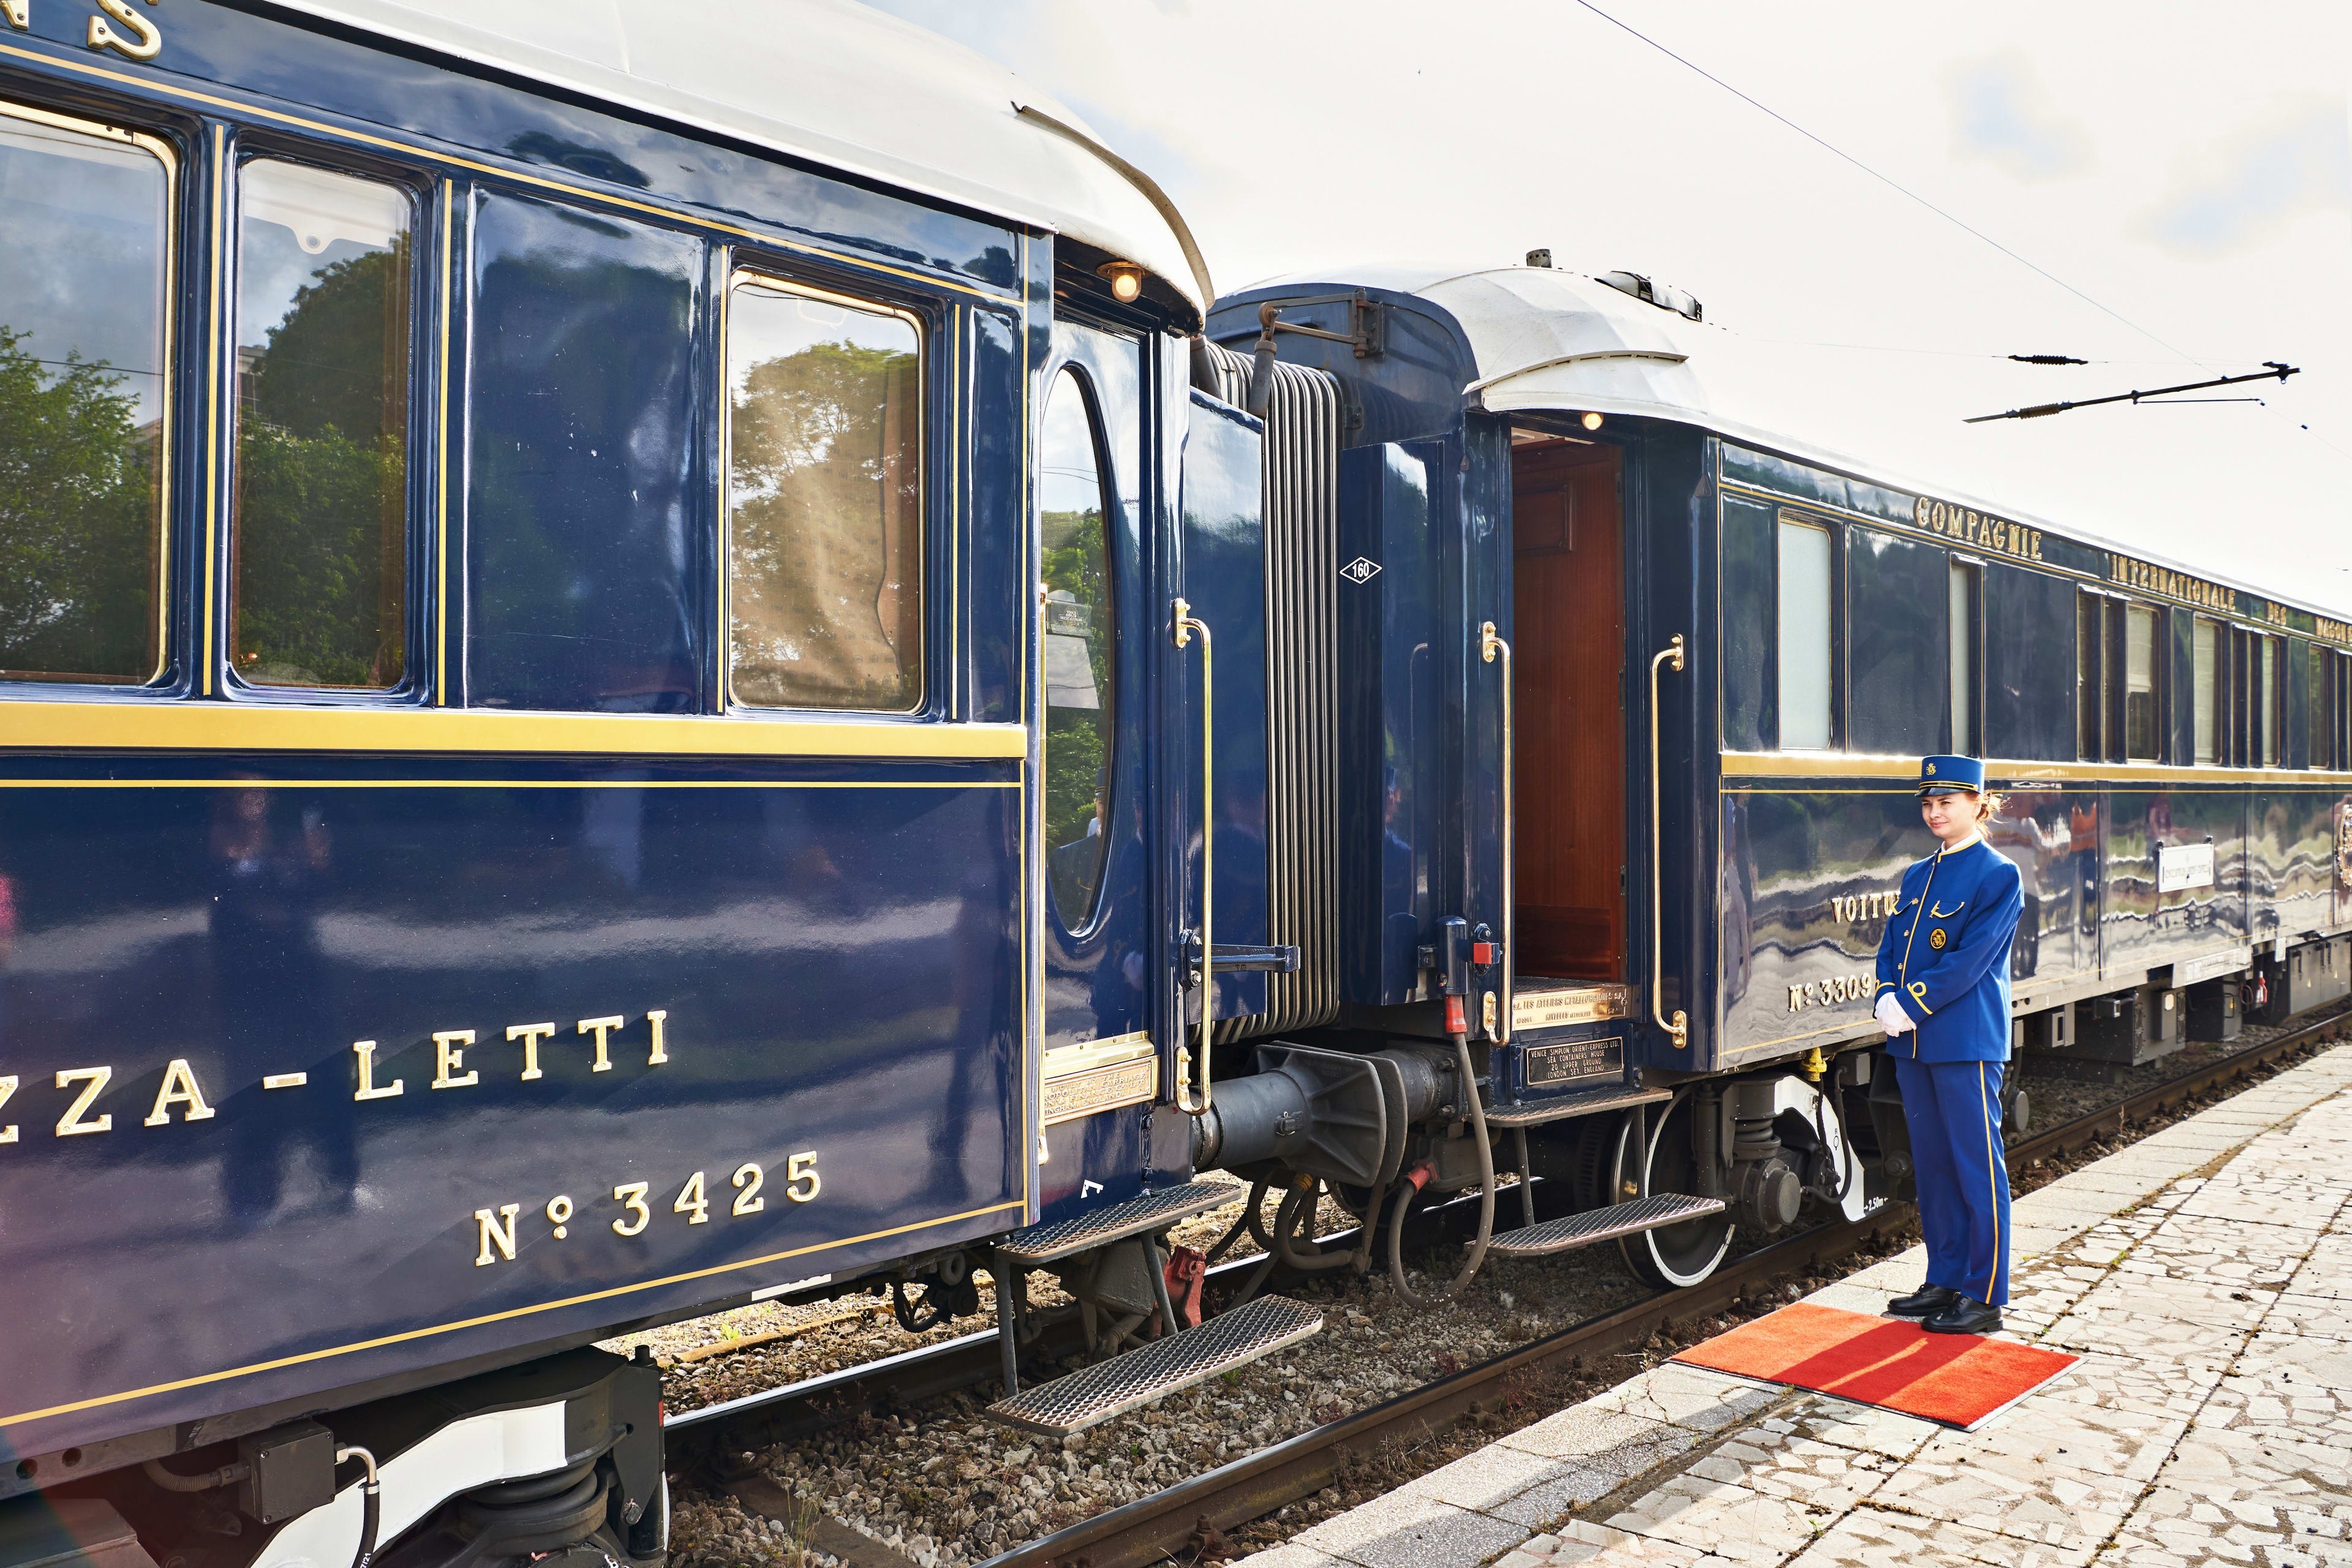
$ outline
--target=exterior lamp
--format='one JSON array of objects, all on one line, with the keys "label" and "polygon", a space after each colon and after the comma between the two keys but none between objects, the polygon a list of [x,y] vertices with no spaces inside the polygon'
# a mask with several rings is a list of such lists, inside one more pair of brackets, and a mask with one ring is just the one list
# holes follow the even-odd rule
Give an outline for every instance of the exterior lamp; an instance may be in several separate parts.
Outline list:
[{"label": "exterior lamp", "polygon": [[1143,268],[1134,263],[1126,261],[1110,261],[1103,264],[1097,268],[1097,275],[1108,279],[1113,298],[1123,303],[1132,302],[1139,297],[1144,273]]},{"label": "exterior lamp", "polygon": [[1597,412],[1587,412],[1581,417],[1581,424],[1588,431],[1598,430],[1603,423],[1602,416]]}]

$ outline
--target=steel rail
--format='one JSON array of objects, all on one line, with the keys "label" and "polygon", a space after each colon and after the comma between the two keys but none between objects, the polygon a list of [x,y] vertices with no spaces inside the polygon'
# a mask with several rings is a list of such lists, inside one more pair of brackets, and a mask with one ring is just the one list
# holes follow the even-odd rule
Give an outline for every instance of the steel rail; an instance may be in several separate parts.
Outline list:
[{"label": "steel rail", "polygon": [[[974,1568],[1037,1568],[1085,1559],[1092,1568],[1139,1568],[1183,1551],[1202,1517],[1225,1531],[1328,1486],[1349,1455],[1394,1434],[1434,1432],[1467,1413],[1485,1394],[1511,1377],[1572,1358],[1611,1353],[1675,1321],[1721,1311],[1751,1284],[1843,1257],[1874,1235],[1909,1221],[1910,1205],[1889,1203],[1855,1221],[1810,1230],[1736,1259],[1697,1285],[1667,1291],[1585,1321],[1388,1402],[1305,1433],[985,1561]],[[731,1473],[738,1456],[871,1415],[899,1409],[985,1383],[997,1370],[996,1334],[986,1331],[669,1417],[666,1433],[673,1473],[699,1468],[719,1493],[758,1488],[758,1477]],[[2214,1060],[2111,1105],[2009,1145],[2012,1168],[2070,1152],[2313,1042],[2352,1033],[2352,1016],[2338,1014]],[[1034,1350],[1048,1357],[1080,1348],[1073,1323]],[[1213,1279],[1255,1268],[1264,1259],[1255,1256],[1215,1268]]]}]

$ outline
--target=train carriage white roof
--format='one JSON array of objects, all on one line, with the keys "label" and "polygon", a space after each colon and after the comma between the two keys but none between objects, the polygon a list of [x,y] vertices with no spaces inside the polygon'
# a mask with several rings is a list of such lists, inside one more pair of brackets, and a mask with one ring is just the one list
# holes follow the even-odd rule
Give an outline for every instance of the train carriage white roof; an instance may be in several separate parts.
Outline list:
[{"label": "train carriage white roof", "polygon": [[[1550,268],[1501,267],[1461,272],[1375,266],[1324,268],[1252,284],[1240,294],[1365,286],[1415,296],[1453,318],[1475,366],[1463,391],[1470,403],[1491,413],[1553,409],[1669,419],[1712,430],[1744,445],[1782,453],[1896,489],[1948,500],[2205,578],[2230,582],[2227,573],[2171,558],[2074,524],[2055,521],[1999,499],[2010,485],[1981,454],[1986,443],[1956,420],[1924,418],[1913,401],[1884,386],[1864,385],[1837,363],[1684,317],[1582,274]],[[2343,613],[2263,588],[2261,596],[2326,615]]]},{"label": "train carriage white roof", "polygon": [[1187,259],[1187,236],[1135,183],[1093,151],[1017,111],[1028,105],[1101,142],[1076,114],[1000,66],[929,31],[845,0],[769,0],[732,9],[699,0],[276,0],[282,7],[486,66],[1065,235],[1145,267],[1205,313],[1210,302],[1206,270]]}]

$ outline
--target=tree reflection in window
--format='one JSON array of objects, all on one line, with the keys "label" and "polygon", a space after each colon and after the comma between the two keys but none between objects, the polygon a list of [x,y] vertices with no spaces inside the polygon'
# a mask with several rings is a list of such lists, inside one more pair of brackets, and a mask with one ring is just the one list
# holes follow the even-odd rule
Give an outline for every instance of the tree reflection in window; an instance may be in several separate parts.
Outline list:
[{"label": "tree reflection in window", "polygon": [[922,699],[920,334],[908,316],[790,290],[761,279],[738,279],[730,290],[728,321],[730,686],[736,700],[751,705],[905,711]]},{"label": "tree reflection in window", "polygon": [[1108,521],[1097,419],[1086,386],[1075,370],[1065,369],[1056,379],[1044,418],[1039,479],[1044,557],[1045,844],[1052,896],[1064,926],[1076,931],[1091,917],[1108,849],[1111,752],[1115,728],[1113,583],[1110,572]]},{"label": "tree reflection in window", "polygon": [[255,161],[240,169],[237,341],[237,484],[232,538],[231,656],[237,676],[253,685],[382,689],[399,686],[406,670],[406,513],[411,201],[397,186],[278,161]]},{"label": "tree reflection in window", "polygon": [[169,395],[167,353],[171,172],[167,145],[154,139],[0,105],[0,233],[7,237],[7,260],[0,268],[0,679],[131,684],[152,680],[162,669],[162,539]]}]

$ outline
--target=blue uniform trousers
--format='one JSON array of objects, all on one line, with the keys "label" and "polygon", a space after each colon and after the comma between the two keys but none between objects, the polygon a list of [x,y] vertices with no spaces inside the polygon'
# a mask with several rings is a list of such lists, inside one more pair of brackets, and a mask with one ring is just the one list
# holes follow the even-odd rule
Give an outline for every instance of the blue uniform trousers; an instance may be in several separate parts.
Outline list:
[{"label": "blue uniform trousers", "polygon": [[2001,1131],[2000,1085],[2006,1063],[1970,1061],[1925,1063],[1891,1055],[1897,1075],[1916,1169],[1917,1203],[1928,1258],[1927,1281],[1996,1307],[2006,1304],[2009,1296],[2010,1195]]}]

